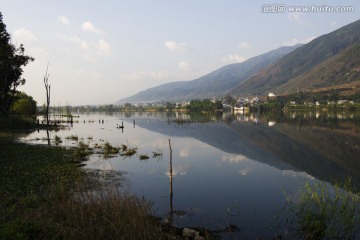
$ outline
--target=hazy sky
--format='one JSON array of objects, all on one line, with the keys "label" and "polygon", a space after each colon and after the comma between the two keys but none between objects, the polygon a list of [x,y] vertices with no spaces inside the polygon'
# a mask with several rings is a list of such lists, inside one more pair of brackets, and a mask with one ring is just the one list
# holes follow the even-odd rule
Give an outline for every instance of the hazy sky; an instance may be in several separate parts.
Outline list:
[{"label": "hazy sky", "polygon": [[[79,0],[0,0],[0,9],[8,31],[12,36],[12,42],[18,45],[23,42],[27,54],[36,59],[24,68],[24,76],[27,80],[26,84],[19,89],[33,96],[40,106],[45,102],[45,89],[43,83],[46,67],[49,62],[50,81],[52,88],[52,104],[63,105],[110,104],[148,88],[172,81],[191,80],[201,76],[229,63],[239,62],[282,46],[308,42],[314,38],[350,23],[360,18],[360,1],[334,0],[311,1],[283,0],[272,1],[264,0],[241,1],[237,0],[107,0],[100,1]],[[326,9],[321,12],[291,12],[291,6],[324,6],[332,7],[345,6],[354,7],[352,12],[330,12]],[[271,6],[265,4],[274,3],[282,5]]]}]

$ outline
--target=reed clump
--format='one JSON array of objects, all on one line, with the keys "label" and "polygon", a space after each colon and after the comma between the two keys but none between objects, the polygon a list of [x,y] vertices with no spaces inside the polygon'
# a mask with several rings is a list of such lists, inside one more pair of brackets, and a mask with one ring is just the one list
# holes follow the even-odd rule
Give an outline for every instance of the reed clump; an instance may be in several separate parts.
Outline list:
[{"label": "reed clump", "polygon": [[306,239],[354,239],[360,236],[360,193],[351,187],[350,180],[341,186],[336,185],[335,188],[330,190],[324,183],[319,183],[312,186],[310,184],[306,183],[305,187],[300,191],[298,197],[293,201],[289,201],[290,205],[288,209],[292,224],[291,228],[295,234],[305,238]]},{"label": "reed clump", "polygon": [[145,160],[149,159],[149,156],[146,154],[140,154],[139,157],[140,160]]},{"label": "reed clump", "polygon": [[60,137],[57,135],[55,135],[54,139],[55,145],[58,145],[62,143],[62,141],[61,137]]},{"label": "reed clump", "polygon": [[85,142],[80,141],[79,140],[78,145],[75,149],[74,154],[75,158],[81,159],[85,159],[86,158],[93,153],[92,149],[88,146],[90,145],[83,143]]},{"label": "reed clump", "polygon": [[52,225],[56,227],[56,232],[62,233],[62,236],[67,239],[161,239],[162,234],[159,221],[151,216],[151,211],[152,203],[144,199],[140,199],[130,195],[125,195],[121,193],[115,188],[108,188],[94,191],[83,189],[78,189],[77,194],[73,197],[64,196],[63,198],[59,198],[51,211],[51,216],[53,220]]}]

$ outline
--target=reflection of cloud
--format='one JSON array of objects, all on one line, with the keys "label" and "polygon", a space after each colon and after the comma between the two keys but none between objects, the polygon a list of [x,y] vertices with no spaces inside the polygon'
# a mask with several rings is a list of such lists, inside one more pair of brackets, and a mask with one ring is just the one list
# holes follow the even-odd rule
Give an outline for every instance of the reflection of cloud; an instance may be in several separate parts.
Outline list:
[{"label": "reflection of cloud", "polygon": [[301,177],[313,180],[315,179],[314,177],[310,175],[305,172],[296,172],[292,170],[283,170],[282,173],[282,175],[287,176],[297,177]]},{"label": "reflection of cloud", "polygon": [[277,122],[269,121],[268,124],[269,127],[271,127],[275,125],[276,123]]},{"label": "reflection of cloud", "polygon": [[239,174],[243,176],[249,175],[247,174],[250,173],[252,170],[252,168],[248,167],[246,168],[241,169],[237,172],[241,173]]},{"label": "reflection of cloud", "polygon": [[114,170],[110,162],[110,161],[102,159],[101,157],[96,158],[94,157],[90,157],[90,158],[87,162],[86,160],[86,164],[85,168],[91,169],[106,170]]},{"label": "reflection of cloud", "polygon": [[181,149],[179,153],[180,157],[185,158],[189,156],[190,154],[190,149],[188,147],[184,147],[186,148]]},{"label": "reflection of cloud", "polygon": [[[173,177],[175,177],[177,175],[186,175],[188,171],[190,168],[190,164],[184,163],[185,164],[180,164],[173,167]],[[166,173],[167,177],[168,176],[170,175],[168,170]]]},{"label": "reflection of cloud", "polygon": [[246,156],[242,155],[224,155],[223,157],[222,155],[222,160],[225,162],[233,163],[237,163],[248,160],[248,158]]}]

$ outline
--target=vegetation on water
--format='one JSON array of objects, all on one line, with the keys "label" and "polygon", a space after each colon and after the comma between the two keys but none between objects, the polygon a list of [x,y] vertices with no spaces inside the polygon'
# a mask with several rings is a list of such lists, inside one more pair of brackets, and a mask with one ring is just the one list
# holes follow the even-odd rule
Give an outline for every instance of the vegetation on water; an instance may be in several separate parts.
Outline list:
[{"label": "vegetation on water", "polygon": [[139,160],[145,160],[149,159],[149,156],[146,154],[140,154],[139,156]]},{"label": "vegetation on water", "polygon": [[307,239],[357,239],[360,235],[360,193],[358,192],[350,186],[350,180],[340,188],[337,184],[334,189],[330,189],[324,182],[318,183],[313,186],[307,183],[306,184],[293,199],[287,196],[287,201],[289,205],[287,208],[287,213],[290,220],[290,232],[296,236]]},{"label": "vegetation on water", "polygon": [[72,135],[67,137],[65,138],[67,139],[75,141],[78,141],[79,139],[80,138],[76,135]]},{"label": "vegetation on water", "polygon": [[160,149],[156,149],[156,150],[152,152],[153,156],[153,158],[161,157],[163,154],[162,150]]},{"label": "vegetation on water", "polygon": [[[124,194],[113,188],[106,188],[77,165],[82,161],[83,152],[88,153],[88,146],[80,141],[76,150],[66,149],[58,146],[30,145],[14,141],[15,136],[9,131],[1,131],[0,139],[0,239],[126,239],[168,239],[168,233],[162,231],[163,226],[157,218],[152,217],[151,203],[144,199],[139,199],[131,195]],[[18,124],[19,130],[25,124]]]}]

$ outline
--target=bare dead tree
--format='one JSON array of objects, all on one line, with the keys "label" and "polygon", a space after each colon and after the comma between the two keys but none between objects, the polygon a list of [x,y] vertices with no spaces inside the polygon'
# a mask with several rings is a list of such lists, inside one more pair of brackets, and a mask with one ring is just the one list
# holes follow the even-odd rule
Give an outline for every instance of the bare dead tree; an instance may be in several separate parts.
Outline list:
[{"label": "bare dead tree", "polygon": [[44,78],[44,83],[46,91],[46,104],[47,102],[46,109],[46,119],[47,127],[48,127],[50,122],[49,115],[50,98],[50,92],[51,86],[48,81],[49,77],[48,69],[48,65],[46,71]]}]

